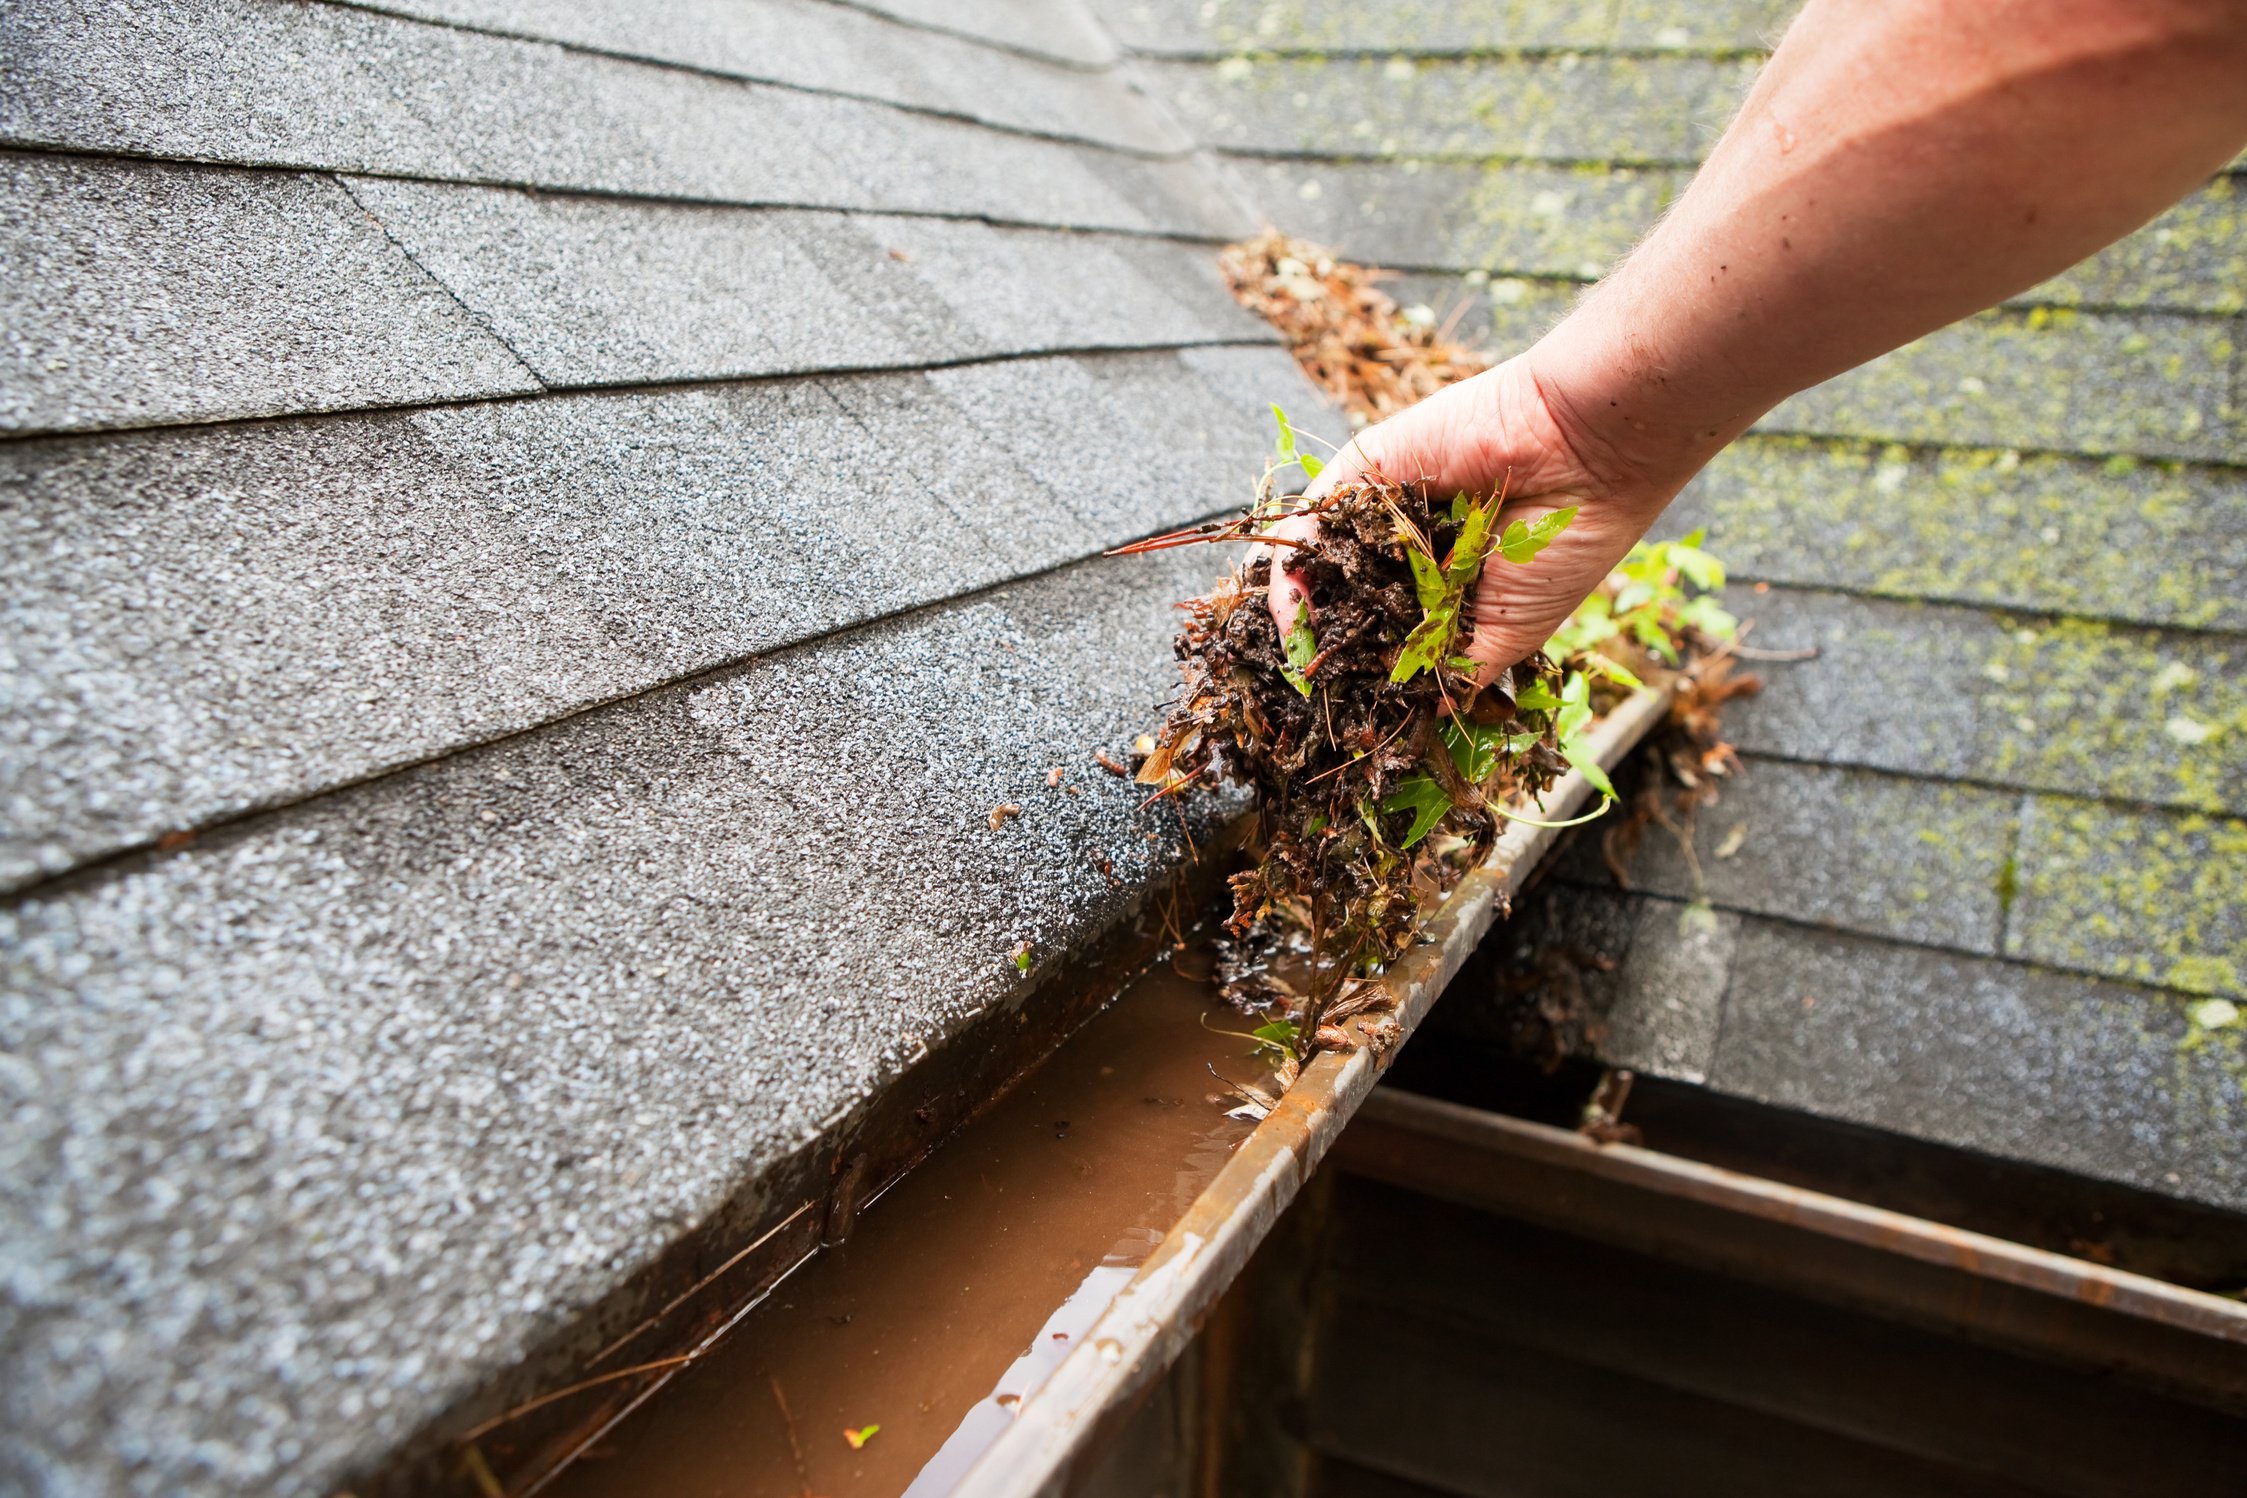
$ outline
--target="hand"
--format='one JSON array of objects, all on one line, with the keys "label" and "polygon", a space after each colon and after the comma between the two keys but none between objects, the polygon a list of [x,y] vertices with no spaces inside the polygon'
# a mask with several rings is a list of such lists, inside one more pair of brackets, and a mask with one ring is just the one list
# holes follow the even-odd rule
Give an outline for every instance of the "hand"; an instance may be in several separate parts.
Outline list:
[{"label": "hand", "polygon": [[[1578,515],[1532,563],[1515,566],[1492,555],[1467,605],[1472,634],[1463,652],[1480,663],[1480,682],[1538,650],[1627,554],[1692,470],[1673,482],[1625,473],[1604,453],[1594,465],[1524,356],[1461,382],[1360,433],[1324,470],[1306,493],[1315,499],[1356,478],[1375,474],[1405,486],[1423,486],[1434,495],[1506,493],[1500,525],[1575,505]],[[1284,637],[1306,598],[1300,578],[1282,565],[1294,548],[1280,547],[1272,574],[1269,606]],[[1318,532],[1315,516],[1288,517],[1271,528],[1276,535],[1307,540]]]}]

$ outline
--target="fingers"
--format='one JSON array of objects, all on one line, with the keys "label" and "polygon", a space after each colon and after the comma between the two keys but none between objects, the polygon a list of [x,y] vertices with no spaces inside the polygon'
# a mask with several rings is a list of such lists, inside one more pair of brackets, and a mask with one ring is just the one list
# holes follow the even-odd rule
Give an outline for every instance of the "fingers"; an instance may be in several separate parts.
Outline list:
[{"label": "fingers", "polygon": [[[1488,684],[1499,672],[1543,648],[1584,600],[1601,586],[1645,526],[1634,517],[1618,517],[1595,503],[1584,503],[1574,523],[1528,563],[1514,564],[1494,553],[1485,566],[1468,603],[1468,618],[1474,628],[1463,652],[1478,663],[1477,684]],[[1505,509],[1500,524],[1531,520],[1574,501],[1572,496],[1554,496]]]},{"label": "fingers", "polygon": [[[1273,557],[1268,595],[1271,613],[1283,639],[1292,631],[1298,618],[1308,604],[1307,590],[1302,579],[1288,564],[1296,548],[1284,545],[1270,547]],[[1284,539],[1313,540],[1319,531],[1315,516],[1299,514],[1289,516],[1273,524],[1267,534]]]}]

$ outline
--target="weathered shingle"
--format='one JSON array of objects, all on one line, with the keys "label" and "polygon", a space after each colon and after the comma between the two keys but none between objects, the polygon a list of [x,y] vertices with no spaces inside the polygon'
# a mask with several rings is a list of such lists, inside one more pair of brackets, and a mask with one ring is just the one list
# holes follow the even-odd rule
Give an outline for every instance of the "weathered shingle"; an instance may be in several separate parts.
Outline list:
[{"label": "weathered shingle", "polygon": [[1688,163],[1696,161],[1727,121],[1754,70],[1751,62],[1698,58],[1647,58],[1584,54],[1556,67],[1540,59],[1497,58],[1472,60],[1231,58],[1219,63],[1149,63],[1152,85],[1174,103],[1199,142],[1216,149],[1256,154],[1358,157],[1502,157],[1591,162]]},{"label": "weathered shingle", "polygon": [[[427,757],[849,624],[989,585],[1229,506],[1261,453],[1267,420],[1248,392],[1301,407],[1309,396],[1284,353],[1257,350],[1261,371],[1212,384],[1168,354],[1016,363],[945,372],[532,401],[115,439],[26,442],[0,448],[8,554],[18,559],[4,611],[11,642],[0,725],[7,886],[111,850]],[[1108,425],[1160,457],[1139,469],[1096,470],[1062,438]]]},{"label": "weathered shingle", "polygon": [[1635,50],[1729,50],[1767,46],[1796,7],[1791,0],[1721,0],[1714,4],[1684,0],[1625,0],[1619,4],[1542,4],[1519,0],[1407,0],[1375,6],[1344,0],[1116,0],[1102,9],[1127,46],[1150,55],[1211,55],[1247,51],[1327,53],[1359,51],[1420,55],[1525,50],[1620,48]]},{"label": "weathered shingle", "polygon": [[156,7],[110,0],[28,0],[9,12],[9,47],[0,50],[0,139],[21,144],[721,202],[932,212],[1038,223],[1223,235],[1243,229],[1249,220],[1193,162],[1160,160],[1004,133],[861,101],[729,80],[321,4],[272,5],[254,0],[174,0]]},{"label": "weathered shingle", "polygon": [[1117,73],[1092,73],[899,22],[829,0],[695,0],[652,8],[615,0],[368,0],[365,8],[815,90],[867,97],[1057,137],[1082,139],[1141,151],[1175,153],[1187,147],[1186,137]]},{"label": "weathered shingle", "polygon": [[1981,448],[1920,448],[1766,437],[1745,439],[1722,454],[1674,505],[1663,524],[1674,531],[1706,524],[1717,550],[1743,579],[2076,614],[2119,621],[2247,632],[2247,546],[2241,542],[2237,517],[2247,502],[2247,472],[2238,467],[2089,459]]},{"label": "weathered shingle", "polygon": [[2182,991],[2247,999],[2247,821],[2036,798],[2026,808],[2019,854],[2019,894],[2008,929],[2007,951],[2030,961],[2151,983]]},{"label": "weathered shingle", "polygon": [[1749,918],[1736,944],[1713,1085],[1725,1091],[2005,1158],[2024,1160],[2239,1209],[2247,1202],[2247,1096],[2236,1082],[2247,1044],[2221,1036],[2196,1051],[2178,1049],[2187,1031],[2184,1000],[2154,991],[1984,959],[1944,955],[1865,939],[1804,931]]},{"label": "weathered shingle", "polygon": [[[1779,756],[2042,791],[2121,798],[2188,809],[2247,811],[2247,685],[2241,680],[2247,642],[2236,636],[2130,629],[2077,620],[2004,615],[1973,609],[1872,600],[1775,588],[1745,608],[1759,620],[1753,642],[1765,648],[1816,647],[1817,660],[1768,668],[1766,691],[1728,709],[1727,722],[1742,748]],[[2224,730],[2191,744],[2160,730],[2170,716]]]},{"label": "weathered shingle", "polygon": [[[1097,850],[1135,888],[1180,858],[1177,819],[1090,763],[1092,748],[1126,743],[1170,687],[1171,601],[1199,584],[1203,557],[1099,563],[682,687],[335,797],[0,914],[0,1047],[12,1121],[0,1141],[0,1192],[10,1224],[10,1314],[0,1332],[0,1467],[50,1491],[321,1493],[566,1322],[769,1166],[980,1011],[1026,989],[1009,954],[1027,940],[1042,973],[1128,899],[1090,861]],[[985,816],[1002,799],[1025,811],[997,833]],[[1077,794],[1044,783],[1054,764],[1070,767]]]},{"label": "weathered shingle", "polygon": [[[1681,167],[1569,167],[1501,159],[1485,162],[1296,160],[1249,156],[1231,162],[1254,196],[1296,233],[1381,265],[1596,280],[1648,231],[1691,174]],[[2084,262],[2012,299],[2016,305],[2236,314],[2247,297],[2247,222],[2239,180],[2225,175],[2196,192],[2146,226]]]},{"label": "weathered shingle", "polygon": [[[1677,835],[1656,825],[1645,829],[1627,866],[1632,889],[1815,925],[1989,954],[1999,951],[2007,862],[2013,855],[2019,796],[1997,790],[1936,784],[1858,770],[1750,758],[1743,775],[1723,782],[1719,801],[1698,811],[1690,830],[1690,856]],[[1574,844],[1562,869],[1577,882],[1604,885],[1612,882],[1596,838]]]},{"label": "weathered shingle", "polygon": [[2247,452],[2247,435],[2233,387],[2238,332],[2230,320],[2155,314],[2114,314],[2037,309],[1989,313],[1939,330],[1895,352],[1791,398],[1757,424],[1758,431],[1878,438],[1897,441],[2236,461]]},{"label": "weathered shingle", "polygon": [[1203,249],[1116,236],[1001,229],[983,223],[819,212],[666,205],[355,177],[350,189],[425,267],[551,384],[569,386],[931,364],[992,355],[1107,347],[1170,347],[1228,337],[1267,342],[1271,331],[1236,307]]},{"label": "weathered shingle", "polygon": [[532,373],[401,252],[334,182],[317,177],[0,153],[0,252],[11,267],[0,288],[0,429],[16,432],[267,415],[342,407],[395,405],[536,390]]},{"label": "weathered shingle", "polygon": [[1588,171],[1535,163],[1345,162],[1248,159],[1228,162],[1254,196],[1289,231],[1362,260],[1391,268],[1478,269],[1509,275],[1596,278],[1627,251],[1653,222],[1682,184],[1682,174],[1661,168]]},{"label": "weathered shingle", "polygon": [[940,32],[971,37],[990,43],[1087,67],[1102,67],[1116,60],[1117,48],[1090,11],[1079,5],[1055,4],[1047,0],[842,0],[862,10],[903,20]]}]

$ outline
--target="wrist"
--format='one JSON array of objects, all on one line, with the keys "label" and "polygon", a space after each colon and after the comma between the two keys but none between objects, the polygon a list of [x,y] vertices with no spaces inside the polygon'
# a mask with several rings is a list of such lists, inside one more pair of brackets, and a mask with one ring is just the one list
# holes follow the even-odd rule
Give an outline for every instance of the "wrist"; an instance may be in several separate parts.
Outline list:
[{"label": "wrist", "polygon": [[1587,472],[1602,488],[1659,510],[1723,447],[1747,429],[1770,404],[1725,398],[1740,382],[1688,365],[1657,341],[1658,318],[1637,306],[1627,267],[1596,289],[1572,313],[1522,356],[1528,377],[1558,430]]}]

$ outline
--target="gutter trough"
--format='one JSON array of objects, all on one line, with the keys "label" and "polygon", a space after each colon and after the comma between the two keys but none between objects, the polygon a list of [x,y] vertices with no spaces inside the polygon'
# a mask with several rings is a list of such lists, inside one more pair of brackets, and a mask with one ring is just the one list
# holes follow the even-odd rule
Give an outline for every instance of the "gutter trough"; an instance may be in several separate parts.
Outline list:
[{"label": "gutter trough", "polygon": [[[1524,885],[1558,837],[1555,828],[1508,822],[1485,864],[1467,874],[1424,925],[1420,943],[1378,978],[1392,1002],[1347,1023],[1357,1048],[1317,1055],[1078,1343],[1020,1407],[1017,1416],[954,1490],[984,1498],[1040,1498],[1064,1493],[1101,1436],[1179,1359],[1210,1312],[1371,1094],[1386,1065]],[[1594,729],[1594,748],[1602,766],[1614,767],[1659,722],[1668,705],[1667,694],[1648,689],[1624,701]],[[1591,800],[1592,786],[1573,772],[1547,793],[1548,818],[1563,821]]]}]

